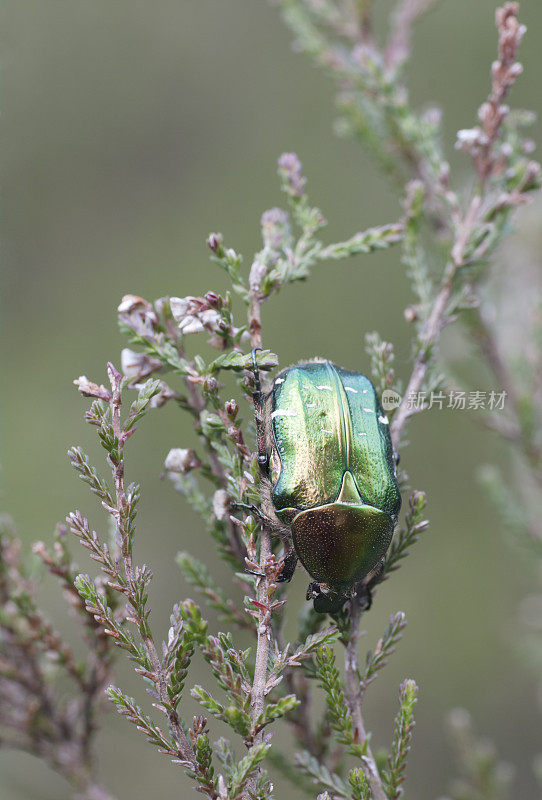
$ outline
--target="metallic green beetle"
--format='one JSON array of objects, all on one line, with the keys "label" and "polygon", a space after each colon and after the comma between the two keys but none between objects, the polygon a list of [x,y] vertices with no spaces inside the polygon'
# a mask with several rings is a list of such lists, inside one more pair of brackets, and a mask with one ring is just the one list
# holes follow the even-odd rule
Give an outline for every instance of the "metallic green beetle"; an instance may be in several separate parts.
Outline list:
[{"label": "metallic green beetle", "polygon": [[275,379],[270,392],[262,397],[258,372],[255,365],[256,392],[254,396],[258,436],[259,464],[266,479],[262,511],[275,530],[291,536],[292,545],[285,557],[280,580],[291,580],[298,559],[314,580],[309,586],[306,599],[313,599],[315,610],[322,612],[337,612],[348,598],[357,595],[370,605],[370,585],[378,574],[391,541],[401,504],[388,419],[384,414],[371,381],[362,374],[343,369],[327,361],[316,359],[284,369]]}]

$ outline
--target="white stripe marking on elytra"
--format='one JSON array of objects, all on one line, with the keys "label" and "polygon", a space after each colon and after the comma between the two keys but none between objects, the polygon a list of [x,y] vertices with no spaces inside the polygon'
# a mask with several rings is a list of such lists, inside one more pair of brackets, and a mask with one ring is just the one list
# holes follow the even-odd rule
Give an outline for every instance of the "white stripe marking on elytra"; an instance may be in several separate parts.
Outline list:
[{"label": "white stripe marking on elytra", "polygon": [[375,413],[373,409],[367,408],[363,408],[363,411],[367,413]]},{"label": "white stripe marking on elytra", "polygon": [[275,380],[275,384],[281,384],[286,380],[283,378],[276,378]]},{"label": "white stripe marking on elytra", "polygon": [[378,421],[383,424],[389,424],[389,421],[386,415],[383,416],[379,415],[378,417]]},{"label": "white stripe marking on elytra", "polygon": [[278,416],[292,417],[297,415],[297,411],[292,409],[288,409],[280,410],[282,409],[278,409],[273,412],[272,411],[271,417],[274,418]]},{"label": "white stripe marking on elytra", "polygon": [[369,389],[365,388],[367,389],[363,389],[362,392],[362,393],[366,394],[364,393],[368,393]]},{"label": "white stripe marking on elytra", "polygon": [[332,387],[331,387],[327,385],[317,385],[315,388],[322,390],[328,390],[333,391]]},{"label": "white stripe marking on elytra", "polygon": [[346,386],[344,387],[346,391],[349,391],[354,393],[358,393],[358,390],[355,389],[351,387]]},{"label": "white stripe marking on elytra", "polygon": [[366,437],[367,435],[368,434],[364,432],[360,432],[359,435],[361,437]]}]

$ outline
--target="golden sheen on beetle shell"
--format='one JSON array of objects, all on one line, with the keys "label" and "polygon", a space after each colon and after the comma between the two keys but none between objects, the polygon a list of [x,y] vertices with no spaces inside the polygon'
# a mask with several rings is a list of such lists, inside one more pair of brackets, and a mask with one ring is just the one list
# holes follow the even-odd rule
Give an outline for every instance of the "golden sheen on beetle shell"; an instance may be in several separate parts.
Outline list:
[{"label": "golden sheen on beetle shell", "polygon": [[370,581],[380,568],[391,541],[401,504],[388,419],[383,412],[372,382],[362,374],[344,369],[324,360],[314,360],[287,368],[275,378],[270,392],[263,398],[259,391],[259,377],[255,370],[256,384],[255,403],[259,445],[259,464],[269,480],[263,510],[276,529],[291,539],[292,548],[286,557],[281,579],[291,579],[298,558],[313,579],[307,596],[313,599],[316,611],[337,612],[349,596],[367,592]]}]

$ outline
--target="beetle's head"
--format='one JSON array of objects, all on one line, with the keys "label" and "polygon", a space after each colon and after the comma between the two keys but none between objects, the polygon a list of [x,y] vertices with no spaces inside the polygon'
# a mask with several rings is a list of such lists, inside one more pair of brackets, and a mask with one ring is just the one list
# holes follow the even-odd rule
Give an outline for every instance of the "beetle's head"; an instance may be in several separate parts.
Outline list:
[{"label": "beetle's head", "polygon": [[315,581],[309,585],[307,592],[307,599],[313,599],[314,610],[319,613],[327,613],[331,614],[340,612],[344,604],[351,596],[352,592],[347,590],[342,592],[340,589],[333,588],[324,583],[320,583]]}]

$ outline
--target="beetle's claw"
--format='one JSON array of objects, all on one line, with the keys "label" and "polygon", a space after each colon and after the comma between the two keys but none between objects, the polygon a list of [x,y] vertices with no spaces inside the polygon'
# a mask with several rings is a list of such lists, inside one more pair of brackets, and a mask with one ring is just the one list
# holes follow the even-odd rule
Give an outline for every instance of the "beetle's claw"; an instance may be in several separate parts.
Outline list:
[{"label": "beetle's claw", "polygon": [[359,582],[354,588],[354,595],[357,599],[362,611],[368,611],[372,607],[374,590],[383,577],[386,561],[383,557],[378,564],[373,570],[369,577]]},{"label": "beetle's claw", "polygon": [[264,520],[264,516],[260,508],[253,504],[248,504],[236,501],[232,501],[230,507],[232,511],[244,511],[257,517],[260,521]]},{"label": "beetle's claw", "polygon": [[294,548],[292,546],[285,554],[281,563],[281,571],[277,578],[277,583],[288,582],[292,579],[298,562],[298,558]]},{"label": "beetle's claw", "polygon": [[306,594],[306,600],[314,600],[322,594],[322,590],[320,584],[316,581],[309,583]]},{"label": "beetle's claw", "polygon": [[244,572],[250,575],[253,575],[262,578],[266,577],[265,573],[260,570],[252,569],[245,567]]},{"label": "beetle's claw", "polygon": [[357,599],[360,607],[362,611],[369,611],[372,605],[373,599],[371,588],[362,582],[355,587],[355,591],[354,595]]},{"label": "beetle's claw", "polygon": [[340,593],[330,587],[324,583],[315,582],[309,584],[307,591],[307,600],[313,600],[314,606],[314,610],[319,613],[327,613],[332,614],[340,612],[346,600],[348,599],[346,595]]}]

